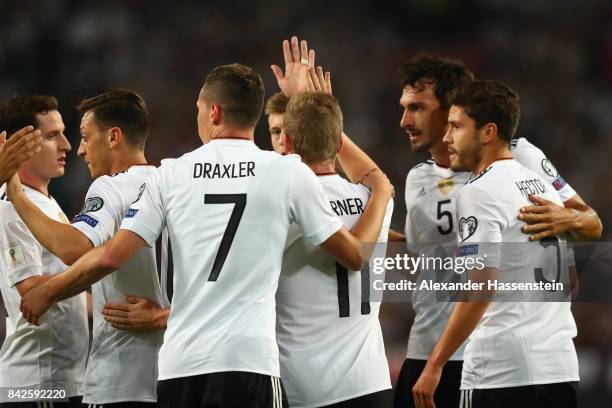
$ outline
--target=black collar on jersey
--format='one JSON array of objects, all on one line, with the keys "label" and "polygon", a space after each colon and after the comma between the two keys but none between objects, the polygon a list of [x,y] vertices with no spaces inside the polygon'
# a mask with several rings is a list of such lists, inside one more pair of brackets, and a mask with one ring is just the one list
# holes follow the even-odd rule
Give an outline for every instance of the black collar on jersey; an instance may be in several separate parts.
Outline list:
[{"label": "black collar on jersey", "polygon": [[242,140],[253,141],[251,140],[253,139],[244,137],[228,136],[224,136],[222,137],[218,137],[210,139],[210,141],[218,140],[223,139],[238,139]]},{"label": "black collar on jersey", "polygon": [[315,171],[315,175],[320,176],[336,175],[337,174],[334,170],[334,172],[328,172],[316,173]]},{"label": "black collar on jersey", "polygon": [[507,160],[511,160],[514,158],[512,157],[502,157],[495,160],[484,169],[477,175],[475,176],[467,182],[468,184],[472,183],[483,176],[491,169],[493,164],[498,161]]}]

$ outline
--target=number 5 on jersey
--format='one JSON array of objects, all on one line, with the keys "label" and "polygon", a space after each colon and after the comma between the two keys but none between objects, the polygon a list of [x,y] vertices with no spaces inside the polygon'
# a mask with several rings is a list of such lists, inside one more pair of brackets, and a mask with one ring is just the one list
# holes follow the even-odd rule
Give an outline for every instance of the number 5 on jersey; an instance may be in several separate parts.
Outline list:
[{"label": "number 5 on jersey", "polygon": [[208,281],[216,281],[222,269],[238,227],[246,205],[247,198],[247,194],[205,194],[204,201],[205,204],[235,204],[225,230],[209,276]]}]

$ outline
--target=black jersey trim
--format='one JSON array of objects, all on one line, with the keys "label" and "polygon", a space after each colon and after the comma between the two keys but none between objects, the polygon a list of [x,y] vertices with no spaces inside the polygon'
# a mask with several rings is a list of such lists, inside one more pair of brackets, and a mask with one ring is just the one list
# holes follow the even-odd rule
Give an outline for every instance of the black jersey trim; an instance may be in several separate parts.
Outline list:
[{"label": "black jersey trim", "polygon": [[475,176],[466,183],[466,184],[470,184],[474,182],[482,177],[493,168],[490,166],[484,170],[479,174]]}]

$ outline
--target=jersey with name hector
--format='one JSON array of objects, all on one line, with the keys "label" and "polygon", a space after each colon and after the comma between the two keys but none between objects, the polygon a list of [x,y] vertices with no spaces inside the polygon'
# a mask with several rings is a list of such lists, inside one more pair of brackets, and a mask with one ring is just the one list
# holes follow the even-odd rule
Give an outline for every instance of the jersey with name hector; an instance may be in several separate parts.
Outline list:
[{"label": "jersey with name hector", "polygon": [[[453,248],[456,242],[457,220],[455,209],[455,199],[461,188],[471,176],[471,172],[455,172],[449,168],[440,167],[430,159],[416,166],[409,172],[406,180],[405,197],[407,211],[405,232],[408,250],[415,253],[424,253],[428,256],[434,256],[437,248]],[[407,358],[422,360],[427,360],[444,329],[453,307],[453,303],[430,298],[436,296],[433,292],[415,291],[413,295],[413,305],[416,315],[410,332],[407,350]],[[541,150],[524,138],[518,138],[511,142],[512,153],[516,161],[534,171],[556,190],[564,202],[573,197],[576,193],[572,188],[560,175]],[[419,280],[427,279],[438,280],[440,275],[433,275],[437,271],[420,271]],[[463,357],[464,345],[450,359],[460,361]],[[448,272],[441,275],[448,278]]]},{"label": "jersey with name hector", "polygon": [[[157,364],[157,355],[163,339],[163,331],[135,332],[115,329],[103,317],[101,313],[106,303],[125,303],[125,296],[130,295],[148,298],[163,307],[170,306],[161,290],[157,273],[155,248],[142,248],[136,255],[119,270],[92,285],[94,307],[93,316],[93,339],[86,374],[83,402],[87,404],[104,404],[139,401],[144,402],[156,402]],[[103,176],[95,180],[89,188],[82,212],[74,218],[72,226],[81,231],[97,247],[109,240],[117,231],[131,203],[137,200],[141,192],[140,188],[155,168],[151,166],[132,166],[125,172],[110,176]]]},{"label": "jersey with name hector", "polygon": [[[16,287],[18,283],[35,276],[58,274],[68,268],[61,260],[49,252],[35,239],[10,202],[0,199],[0,249],[2,253],[0,257],[0,290],[8,313],[6,337],[0,352],[0,387],[5,389],[26,387],[34,389],[65,390],[66,398],[81,395],[81,391],[88,347],[88,327],[86,303],[86,297],[84,293],[54,304],[41,318],[39,326],[32,325],[23,318],[19,309],[21,297]],[[67,224],[68,220],[55,200],[32,188],[24,186],[24,190],[31,201],[49,217]],[[15,398],[11,400],[0,397],[0,402],[15,402]],[[5,196],[4,185],[0,190],[0,196]]]},{"label": "jersey with name hector", "polygon": [[[382,275],[369,276],[368,269],[361,271],[347,271],[321,249],[303,240],[301,229],[296,225],[292,225],[289,232],[277,297],[277,333],[280,352],[281,374],[291,407],[302,408],[323,406],[391,388],[389,371],[378,314],[381,302],[369,302],[370,279],[385,279]],[[350,231],[363,212],[371,192],[366,187],[348,182],[337,175],[327,175],[318,177],[334,211]],[[386,213],[378,244],[373,256],[385,257],[387,236],[393,210],[393,201],[390,201]]]},{"label": "jersey with name hector", "polygon": [[[497,301],[490,304],[478,325],[468,340],[464,356],[461,389],[474,389],[499,388],[578,381],[578,362],[572,338],[576,336],[576,327],[571,313],[569,301],[557,302],[528,301],[531,294],[523,293],[525,301]],[[562,238],[555,239],[559,257],[553,261],[542,242],[528,242],[528,235],[521,232],[522,222],[517,217],[520,208],[530,203],[527,194],[534,193],[561,206],[563,202],[555,190],[538,175],[512,159],[496,161],[480,175],[464,186],[457,197],[457,215],[459,219],[458,238],[461,242],[458,250],[459,254],[465,253],[467,257],[480,257],[486,267],[498,269],[502,282],[541,282],[537,270],[543,271],[543,279],[569,282],[569,267],[573,265],[571,254]],[[558,270],[560,277],[554,277]]]},{"label": "jersey with name hector", "polygon": [[[301,162],[298,156],[281,156],[273,152],[262,151],[253,142],[233,139],[216,139],[178,159],[165,160],[149,179],[141,199],[130,207],[135,216],[124,220],[121,228],[131,230],[151,244],[166,225],[172,244],[174,267],[174,290],[171,310],[159,360],[159,380],[221,372],[240,371],[279,377],[279,357],[275,331],[275,297],[288,228],[292,220],[300,225],[307,240],[314,245],[321,244],[341,227],[341,222],[332,213],[321,186],[313,172]],[[205,173],[208,163],[211,169],[235,168],[226,172],[238,177],[217,177],[214,171]]]}]

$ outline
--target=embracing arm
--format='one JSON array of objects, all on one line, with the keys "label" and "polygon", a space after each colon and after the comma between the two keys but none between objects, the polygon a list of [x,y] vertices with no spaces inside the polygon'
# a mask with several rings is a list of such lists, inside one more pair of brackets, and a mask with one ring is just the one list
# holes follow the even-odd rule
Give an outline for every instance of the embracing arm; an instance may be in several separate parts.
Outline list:
[{"label": "embracing arm", "polygon": [[70,225],[56,221],[48,217],[42,210],[32,203],[24,192],[21,184],[16,174],[7,185],[7,195],[20,217],[37,240],[48,250],[62,260],[65,264],[70,265],[93,247],[92,243],[89,240],[83,233]]},{"label": "embracing arm", "polygon": [[535,204],[522,208],[518,218],[528,224],[522,228],[522,232],[530,234],[530,240],[535,241],[540,240],[546,237],[559,235],[568,232],[572,238],[578,241],[588,241],[597,240],[601,238],[603,226],[601,220],[596,212],[577,194],[571,198],[564,202],[564,207],[559,206],[553,202],[537,196],[530,195],[529,199]]},{"label": "embracing arm", "polygon": [[93,249],[84,255],[67,270],[54,276],[43,284],[31,290],[22,298],[21,309],[24,316],[29,322],[37,324],[40,316],[45,312],[56,302],[78,294],[107,275],[118,269],[141,249],[146,243],[141,237],[130,231],[121,229],[116,235],[104,245]]}]

